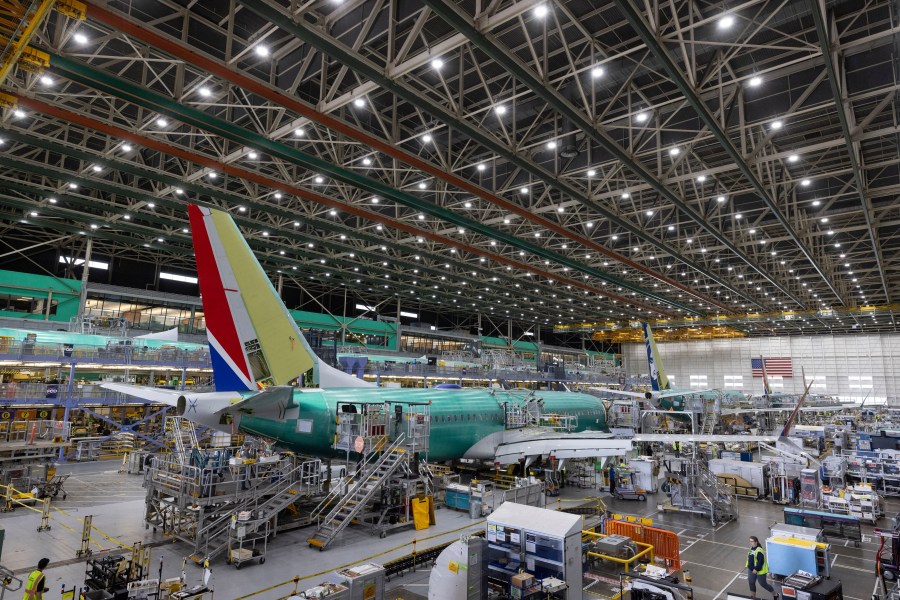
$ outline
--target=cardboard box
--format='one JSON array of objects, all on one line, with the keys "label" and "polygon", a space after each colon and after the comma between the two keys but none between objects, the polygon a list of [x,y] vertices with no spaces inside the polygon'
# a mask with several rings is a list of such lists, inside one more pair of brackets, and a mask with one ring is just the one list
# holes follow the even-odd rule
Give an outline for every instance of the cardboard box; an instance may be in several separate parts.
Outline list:
[{"label": "cardboard box", "polygon": [[231,557],[232,561],[244,561],[249,560],[253,557],[253,553],[252,549],[235,549],[231,551]]},{"label": "cardboard box", "polygon": [[521,573],[514,575],[511,579],[511,583],[512,587],[522,589],[529,587],[534,584],[534,575],[527,573]]}]

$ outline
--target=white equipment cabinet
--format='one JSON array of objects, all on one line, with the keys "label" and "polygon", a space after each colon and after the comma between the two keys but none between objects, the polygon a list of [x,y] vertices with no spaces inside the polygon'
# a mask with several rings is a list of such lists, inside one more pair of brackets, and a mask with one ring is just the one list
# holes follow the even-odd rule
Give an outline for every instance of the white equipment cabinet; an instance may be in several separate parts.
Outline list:
[{"label": "white equipment cabinet", "polygon": [[385,571],[383,566],[373,563],[367,563],[335,571],[330,578],[335,582],[349,588],[348,600],[381,600],[384,596]]},{"label": "white equipment cabinet", "polygon": [[565,590],[554,592],[555,597],[567,600],[582,600],[581,517],[551,510],[505,502],[487,518],[487,566],[489,579],[499,580],[508,585],[510,594],[514,598],[524,599],[534,594],[536,598],[543,592],[542,582],[553,578],[567,582],[578,582]]},{"label": "white equipment cabinet", "polygon": [[657,493],[659,486],[660,465],[658,461],[649,458],[639,457],[640,458],[629,459],[628,464],[629,469],[635,476],[635,486],[650,493]]},{"label": "white equipment cabinet", "polygon": [[428,600],[483,600],[488,597],[487,584],[487,575],[484,559],[487,543],[483,537],[463,535],[460,540],[453,543],[441,552],[435,561],[429,578],[428,591]]}]

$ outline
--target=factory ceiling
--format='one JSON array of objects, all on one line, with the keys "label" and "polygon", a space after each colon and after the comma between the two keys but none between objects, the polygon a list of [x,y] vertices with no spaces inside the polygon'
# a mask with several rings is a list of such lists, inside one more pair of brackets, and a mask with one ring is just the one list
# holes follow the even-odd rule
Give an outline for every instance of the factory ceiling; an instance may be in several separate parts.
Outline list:
[{"label": "factory ceiling", "polygon": [[[93,243],[93,252],[192,272],[193,262],[185,205],[196,202],[229,210],[274,280],[326,298],[349,288],[368,302],[463,318],[474,314],[549,327],[601,322],[617,327],[645,319],[727,323],[752,335],[794,331],[800,322],[805,333],[895,330],[893,303],[900,300],[900,153],[898,149],[898,2],[890,1],[749,0],[744,2],[591,0],[376,0],[90,1],[83,5],[70,0],[44,12],[42,2],[6,2],[33,16],[3,34],[8,42],[0,125],[0,255],[44,245]],[[742,325],[748,313],[775,316]]]}]

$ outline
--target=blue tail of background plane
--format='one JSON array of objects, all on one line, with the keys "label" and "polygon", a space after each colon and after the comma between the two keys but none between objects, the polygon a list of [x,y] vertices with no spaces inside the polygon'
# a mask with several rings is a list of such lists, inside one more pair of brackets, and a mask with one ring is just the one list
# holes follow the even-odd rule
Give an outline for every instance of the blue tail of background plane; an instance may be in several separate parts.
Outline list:
[{"label": "blue tail of background plane", "polygon": [[648,361],[652,390],[655,391],[664,391],[670,389],[670,384],[663,367],[653,336],[652,331],[648,323],[641,323],[643,332]]}]

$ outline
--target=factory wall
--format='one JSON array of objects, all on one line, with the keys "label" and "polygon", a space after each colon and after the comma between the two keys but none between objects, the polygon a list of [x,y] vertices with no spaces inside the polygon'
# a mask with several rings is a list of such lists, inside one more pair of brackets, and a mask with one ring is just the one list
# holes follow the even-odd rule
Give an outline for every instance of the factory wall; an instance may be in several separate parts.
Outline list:
[{"label": "factory wall", "polygon": [[[657,343],[663,365],[672,382],[672,387],[679,389],[738,389],[755,395],[763,391],[762,379],[752,376],[751,359],[760,357],[791,357],[793,377],[770,378],[773,390],[799,394],[804,390],[801,369],[805,369],[807,381],[815,379],[810,393],[837,395],[844,401],[860,401],[868,395],[867,403],[878,402],[900,403],[900,334],[805,336],[753,338]],[[642,344],[622,344],[624,365],[628,376],[646,375],[648,371],[645,348]]]}]

